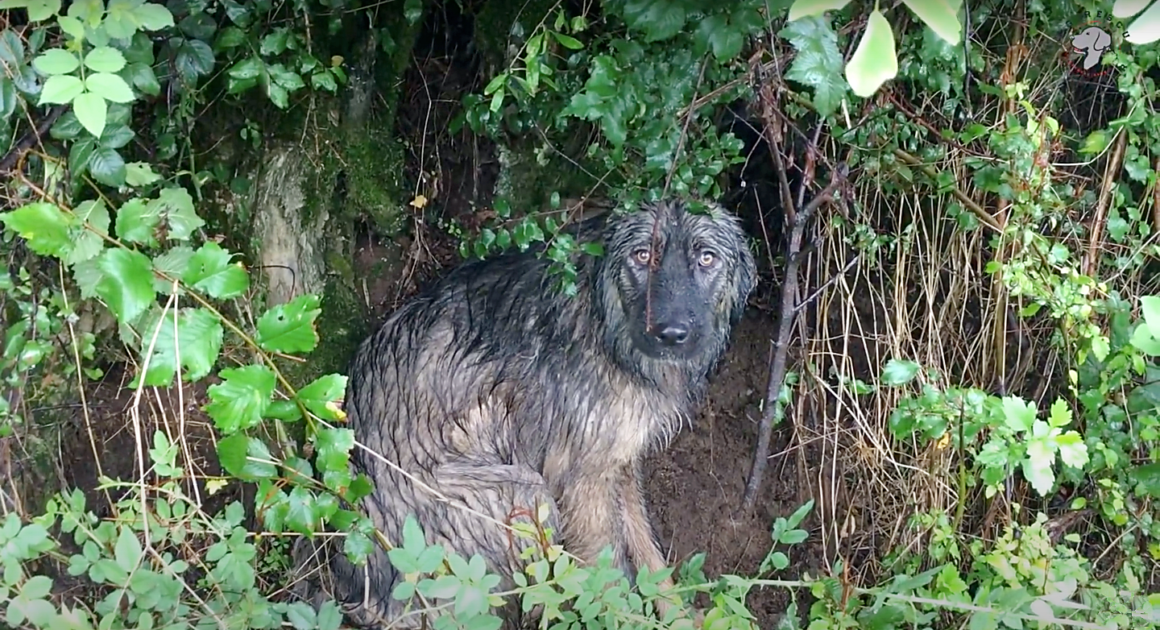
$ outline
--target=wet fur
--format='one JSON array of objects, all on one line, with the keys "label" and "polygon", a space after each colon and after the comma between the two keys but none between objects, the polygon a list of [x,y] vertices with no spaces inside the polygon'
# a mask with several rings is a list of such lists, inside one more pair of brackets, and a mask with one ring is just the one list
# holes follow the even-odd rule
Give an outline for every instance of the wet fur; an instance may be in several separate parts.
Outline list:
[{"label": "wet fur", "polygon": [[[692,416],[755,283],[754,261],[735,218],[713,205],[712,215],[688,213],[681,202],[667,201],[590,228],[603,228],[604,256],[579,259],[576,297],[557,290],[547,260],[527,251],[464,264],[398,310],[359,349],[351,365],[345,406],[357,440],[455,501],[506,523],[519,508],[534,513],[538,501],[551,506],[550,522],[567,550],[586,562],[594,562],[603,548],[611,546],[615,562],[633,577],[633,567],[661,568],[667,565],[652,532],[640,487],[640,460],[652,448],[663,447]],[[521,566],[505,529],[436,498],[357,447],[352,466],[375,481],[376,489],[361,506],[389,541],[399,541],[405,516],[415,513],[430,543],[440,543],[467,557],[479,552],[505,579]],[[352,566],[339,552],[331,555],[332,596],[345,603],[351,623],[384,626],[401,615],[404,603],[389,598],[399,576],[378,548],[365,568]],[[689,341],[678,349],[655,343],[645,317],[689,322]],[[632,256],[651,243],[657,237],[650,269]],[[700,252],[715,253],[716,269],[697,268]],[[394,627],[416,627],[417,615]],[[510,619],[518,614],[518,602],[503,613]]]}]

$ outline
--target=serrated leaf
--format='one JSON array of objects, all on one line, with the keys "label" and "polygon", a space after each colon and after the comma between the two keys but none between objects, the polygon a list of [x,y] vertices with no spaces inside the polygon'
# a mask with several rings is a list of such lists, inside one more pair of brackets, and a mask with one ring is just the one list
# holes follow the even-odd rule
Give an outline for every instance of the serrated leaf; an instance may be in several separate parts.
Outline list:
[{"label": "serrated leaf", "polygon": [[[160,272],[171,278],[181,279],[183,274],[194,254],[194,250],[187,246],[178,246],[170,248],[165,253],[153,259],[155,272]],[[173,283],[155,274],[155,287],[159,293],[167,295],[172,294]]]},{"label": "serrated leaf", "polygon": [[66,15],[59,16],[57,22],[63,32],[69,35],[76,40],[84,40],[85,36],[85,25],[78,19],[72,16]]},{"label": "serrated leaf", "polygon": [[[163,317],[160,309],[155,309],[153,316],[146,319],[141,328],[141,341],[138,349],[141,356],[141,365],[145,365],[145,355],[152,343],[153,349],[143,381],[146,386],[167,387],[171,385],[179,365],[186,370],[182,379],[187,382],[199,381],[210,373],[220,353],[224,335],[224,330],[218,317],[208,310],[200,308],[183,308],[177,316],[172,309],[165,312]],[[176,319],[176,337],[173,325]]]},{"label": "serrated leaf", "polygon": [[321,312],[319,295],[307,294],[298,297],[286,304],[273,307],[264,313],[258,321],[256,340],[261,348],[270,352],[292,353],[313,351],[318,341],[318,335],[314,328],[314,321]]},{"label": "serrated leaf", "polygon": [[115,73],[120,71],[127,64],[124,55],[117,49],[107,46],[102,46],[93,49],[85,56],[84,65],[95,72],[100,73]]},{"label": "serrated leaf", "polygon": [[701,21],[696,30],[695,37],[701,47],[709,48],[719,62],[729,61],[740,53],[744,45],[745,40],[744,33],[729,22],[724,14],[716,14]]},{"label": "serrated leaf", "polygon": [[208,44],[199,40],[180,38],[173,38],[177,43],[175,51],[175,65],[179,74],[186,82],[193,83],[198,77],[206,75],[212,71],[214,64],[214,53]]},{"label": "serrated leaf", "polygon": [[839,10],[849,4],[850,0],[795,0],[789,10],[787,21],[792,22],[802,18],[822,15],[825,11],[834,10]]},{"label": "serrated leaf", "polygon": [[48,78],[41,89],[38,105],[53,104],[62,104],[69,103],[84,92],[84,85],[78,77],[71,75],[56,75]]},{"label": "serrated leaf", "polygon": [[73,101],[73,110],[80,124],[91,134],[95,137],[99,137],[103,133],[107,120],[107,101],[99,95],[91,92],[78,94]]},{"label": "serrated leaf", "polygon": [[291,530],[304,535],[312,534],[318,521],[317,507],[314,494],[309,490],[301,486],[296,486],[290,491],[286,506],[285,523]]},{"label": "serrated leaf", "polygon": [[1082,470],[1085,465],[1089,462],[1089,456],[1086,445],[1079,434],[1073,431],[1070,431],[1056,437],[1055,442],[1061,457],[1066,465]]},{"label": "serrated leaf", "polygon": [[61,6],[61,0],[30,0],[22,5],[27,9],[29,20],[37,22],[46,20],[59,13]]},{"label": "serrated leaf", "polygon": [[74,266],[78,263],[92,259],[99,255],[104,248],[104,241],[100,235],[92,230],[85,227],[84,222],[92,228],[107,235],[110,224],[110,215],[102,199],[84,201],[75,208],[73,212],[78,224],[72,228],[72,234],[73,248],[65,258],[66,265]]},{"label": "serrated leaf", "polygon": [[162,178],[152,170],[152,166],[148,163],[144,162],[131,162],[126,165],[126,174],[125,181],[129,186],[136,187],[143,187],[160,180]]},{"label": "serrated leaf", "polygon": [[342,471],[347,470],[350,452],[355,446],[355,438],[352,430],[344,428],[322,428],[315,435],[315,445],[317,456],[316,462],[320,471]]},{"label": "serrated leaf", "polygon": [[252,482],[275,477],[277,473],[277,468],[269,451],[265,444],[256,438],[250,437],[242,433],[235,433],[219,440],[217,444],[217,452],[223,468],[228,474],[244,481]]},{"label": "serrated leaf", "polygon": [[97,260],[100,269],[103,275],[95,291],[104,301],[112,313],[124,324],[129,324],[136,320],[150,305],[155,303],[156,294],[153,286],[152,261],[142,253],[118,248],[105,250]]},{"label": "serrated leaf", "polygon": [[1155,2],[1141,14],[1132,21],[1124,35],[1124,40],[1135,45],[1141,45],[1150,43],[1160,40],[1160,2]]},{"label": "serrated leaf", "polygon": [[1051,491],[1055,481],[1055,474],[1052,466],[1055,456],[1054,451],[1042,440],[1031,440],[1027,446],[1027,457],[1020,463],[1024,476],[1040,496],[1044,496]]},{"label": "serrated leaf", "polygon": [[131,103],[135,98],[131,89],[124,79],[115,74],[104,72],[96,72],[89,75],[85,80],[85,86],[89,92],[99,95],[110,102],[119,103]]},{"label": "serrated leaf", "polygon": [[155,245],[154,230],[161,218],[157,212],[139,198],[133,198],[128,201],[118,210],[115,222],[116,235],[119,240],[130,243],[137,243],[145,245]]},{"label": "serrated leaf", "polygon": [[880,10],[874,10],[869,16],[866,29],[854,53],[846,67],[845,75],[854,93],[863,98],[871,97],[884,83],[897,75],[898,68],[893,31]]},{"label": "serrated leaf", "polygon": [[820,116],[829,116],[837,110],[846,92],[847,84],[842,77],[843,57],[837,46],[837,36],[828,21],[815,16],[801,19],[790,23],[780,31],[779,35],[789,41],[798,52],[786,73],[786,78],[814,89],[814,106]]},{"label": "serrated leaf", "polygon": [[1018,432],[1025,432],[1030,431],[1036,418],[1036,410],[1035,405],[1015,396],[1007,396],[1002,399],[1002,410],[1004,417],[1005,425],[1013,431]]},{"label": "serrated leaf", "polygon": [[126,169],[123,157],[114,149],[102,146],[95,148],[88,160],[88,169],[90,173],[98,182],[111,187],[120,187],[125,183]]},{"label": "serrated leaf", "polygon": [[275,374],[267,367],[260,365],[251,365],[240,368],[221,370],[220,375],[224,382],[208,387],[207,393],[212,401],[203,408],[213,419],[217,428],[228,434],[253,427],[260,423],[276,384]]},{"label": "serrated leaf", "polygon": [[0,220],[6,227],[26,240],[30,249],[37,254],[54,256],[58,258],[65,258],[73,248],[69,230],[74,222],[74,218],[61,210],[56,205],[45,202],[34,202],[12,211],[0,215]]},{"label": "serrated leaf", "polygon": [[168,224],[168,239],[173,240],[186,241],[192,236],[193,232],[204,226],[204,220],[199,217],[194,210],[193,199],[186,189],[179,187],[169,187],[160,191],[158,198],[149,202],[149,211],[166,220]]},{"label": "serrated leaf", "polygon": [[206,242],[190,260],[181,277],[185,283],[215,299],[230,299],[244,294],[249,288],[249,274],[237,264],[231,264],[231,255],[214,242]]},{"label": "serrated leaf", "polygon": [[80,65],[79,59],[71,52],[62,48],[52,48],[34,58],[32,64],[33,68],[46,76],[65,75],[74,72]]},{"label": "serrated leaf", "polygon": [[906,6],[941,38],[952,46],[957,46],[960,42],[962,31],[962,26],[957,15],[957,9],[945,0],[902,0]]},{"label": "serrated leaf", "polygon": [[347,381],[346,377],[338,374],[328,374],[317,379],[305,387],[298,390],[297,397],[308,409],[324,420],[332,421],[341,419],[341,415],[333,403],[341,399],[345,391]]}]

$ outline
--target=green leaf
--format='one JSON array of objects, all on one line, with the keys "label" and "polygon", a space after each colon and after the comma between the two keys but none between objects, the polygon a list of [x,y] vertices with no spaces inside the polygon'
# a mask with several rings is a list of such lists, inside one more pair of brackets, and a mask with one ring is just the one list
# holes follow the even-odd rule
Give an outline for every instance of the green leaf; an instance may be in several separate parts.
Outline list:
[{"label": "green leaf", "polygon": [[148,163],[144,162],[131,162],[126,165],[126,174],[125,181],[129,186],[136,187],[143,187],[160,180],[162,178],[152,170],[152,166]]},{"label": "green leaf", "polygon": [[115,149],[120,149],[129,143],[136,135],[127,125],[121,124],[112,124],[106,123],[105,128],[98,140],[100,146]]},{"label": "green leaf", "polygon": [[181,275],[181,279],[196,290],[201,291],[216,299],[230,299],[244,294],[249,288],[249,276],[240,263],[231,264],[231,254],[213,242],[206,242],[190,260],[188,266]]},{"label": "green leaf", "polygon": [[161,217],[140,198],[133,198],[128,201],[118,210],[115,222],[115,228],[118,239],[127,243],[137,243],[145,245],[155,245],[154,230]]},{"label": "green leaf", "polygon": [[1154,296],[1142,296],[1140,300],[1143,318],[1149,330],[1155,338],[1160,339],[1160,297]]},{"label": "green leaf", "polygon": [[0,76],[0,123],[9,119],[16,110],[19,99],[14,82],[6,76]]},{"label": "green leaf", "polygon": [[158,198],[149,202],[148,207],[150,212],[166,220],[168,224],[168,240],[188,241],[194,232],[204,226],[204,221],[194,211],[193,199],[185,188],[177,187],[169,187],[160,191]]},{"label": "green leaf", "polygon": [[867,26],[858,46],[846,67],[845,75],[854,93],[863,98],[871,97],[882,84],[896,76],[898,69],[894,38],[890,25],[879,10],[874,10],[869,16]]},{"label": "green leaf", "polygon": [[[160,293],[167,295],[173,293],[173,283],[159,276],[157,272],[163,273],[170,278],[181,279],[183,274],[194,254],[193,249],[187,246],[177,246],[171,248],[161,255],[154,258],[155,282],[155,289]],[[179,286],[178,293],[182,292]]]},{"label": "green leaf", "polygon": [[219,440],[217,444],[217,452],[223,469],[230,475],[247,482],[253,482],[265,479],[271,479],[277,475],[277,468],[269,451],[265,444],[256,438],[250,437],[242,433],[235,433]]},{"label": "green leaf", "polygon": [[671,0],[629,0],[623,4],[623,16],[627,25],[631,28],[644,32],[646,42],[655,42],[670,38],[681,32],[685,26],[687,19],[686,8],[682,2]]},{"label": "green leaf", "polygon": [[220,375],[224,382],[208,387],[207,393],[212,401],[203,408],[214,420],[217,427],[225,433],[232,433],[253,427],[260,423],[274,390],[276,382],[275,374],[266,366],[258,365],[251,365],[240,368],[221,370]]},{"label": "green leaf", "polygon": [[422,16],[423,12],[423,4],[422,0],[405,0],[404,5],[404,16],[408,23],[412,25],[416,24]]},{"label": "green leaf", "polygon": [[813,103],[819,114],[824,117],[831,115],[837,110],[846,92],[846,82],[842,78],[843,57],[837,46],[837,36],[828,21],[815,16],[801,19],[789,24],[778,33],[793,45],[797,53],[786,74],[786,78],[814,89]]},{"label": "green leaf", "polygon": [[61,0],[30,0],[22,5],[27,8],[29,20],[36,22],[43,21],[48,19],[59,13],[61,6]]},{"label": "green leaf", "polygon": [[1055,444],[1059,451],[1061,457],[1066,465],[1082,470],[1089,461],[1089,456],[1086,445],[1079,434],[1074,431],[1070,431],[1055,438]]},{"label": "green leaf", "polygon": [[1079,149],[1079,153],[1086,155],[1098,154],[1104,151],[1110,143],[1111,137],[1107,130],[1096,130],[1086,136]]},{"label": "green leaf", "polygon": [[[218,358],[222,345],[224,333],[222,325],[218,317],[208,310],[200,308],[182,308],[176,317],[173,309],[167,310],[162,318],[160,309],[155,309],[152,317],[147,318],[141,327],[141,338],[139,350],[144,365],[146,351],[153,345],[153,350],[143,381],[146,386],[167,387],[171,385],[179,365],[185,369],[184,380],[190,382],[200,380],[209,374]],[[176,338],[174,334],[175,316],[177,331]]]},{"label": "green leaf", "polygon": [[194,83],[198,77],[208,75],[214,67],[214,53],[208,44],[199,40],[180,38],[173,38],[172,42],[176,42],[175,51],[175,65],[179,75],[188,83]]},{"label": "green leaf", "polygon": [[296,486],[290,491],[287,503],[287,511],[285,517],[285,524],[292,530],[304,535],[308,535],[313,533],[318,522],[318,516],[314,496],[311,491],[301,486]]},{"label": "green leaf", "polygon": [[124,55],[118,50],[108,46],[103,46],[92,49],[86,56],[84,61],[84,65],[95,72],[100,73],[115,73],[120,71],[127,64]]},{"label": "green leaf", "polygon": [[1136,327],[1133,332],[1130,343],[1142,352],[1152,357],[1160,356],[1160,340],[1150,332],[1149,327],[1146,322],[1141,321]]},{"label": "green leaf", "polygon": [[960,43],[962,27],[957,15],[957,5],[953,6],[945,0],[902,0],[905,5],[942,39],[952,46],[956,46]]},{"label": "green leaf", "polygon": [[73,101],[73,109],[80,124],[91,134],[95,137],[100,137],[104,130],[107,119],[107,104],[105,99],[99,95],[91,92],[85,92],[77,95]]},{"label": "green leaf", "polygon": [[1147,494],[1153,498],[1160,498],[1160,463],[1151,463],[1138,466],[1132,469],[1129,474],[1130,478]]},{"label": "green leaf", "polygon": [[1045,496],[1051,491],[1056,477],[1053,468],[1055,453],[1043,439],[1035,439],[1028,442],[1027,447],[1027,456],[1021,463],[1024,476],[1040,496]]},{"label": "green leaf", "polygon": [[62,30],[76,40],[81,41],[85,40],[85,25],[80,20],[72,16],[66,15],[58,17],[58,24]]},{"label": "green leaf", "polygon": [[114,549],[114,557],[117,565],[127,573],[131,573],[138,567],[143,555],[143,549],[132,527],[123,526],[120,530]]},{"label": "green leaf", "polygon": [[297,397],[308,409],[323,419],[331,421],[338,420],[343,417],[333,403],[342,399],[346,387],[347,377],[337,374],[329,374],[321,377],[299,390]]},{"label": "green leaf", "polygon": [[75,54],[62,48],[52,48],[37,56],[32,63],[34,69],[47,76],[64,75],[72,73],[81,65]]},{"label": "green leaf", "polygon": [[795,0],[789,10],[787,21],[792,22],[805,17],[818,16],[822,15],[825,11],[842,9],[848,4],[850,0]]},{"label": "green leaf", "polygon": [[143,63],[132,63],[127,66],[125,73],[125,77],[139,91],[144,94],[157,97],[160,93],[160,85],[153,69],[149,64]]},{"label": "green leaf", "polygon": [[96,288],[96,292],[122,324],[129,324],[136,320],[150,305],[155,303],[156,295],[153,285],[152,262],[148,257],[139,252],[116,248],[105,250],[97,260],[99,268],[103,275]]},{"label": "green leaf", "polygon": [[141,27],[150,31],[155,31],[174,26],[173,16],[170,12],[164,5],[150,2],[151,3],[138,4],[133,13]]},{"label": "green leaf", "polygon": [[741,51],[745,42],[744,33],[733,25],[728,23],[726,16],[722,14],[717,14],[700,21],[696,31],[695,38],[701,48],[710,48],[719,62],[726,62],[737,56]]},{"label": "green leaf", "polygon": [[70,228],[74,221],[73,217],[65,213],[55,205],[45,202],[34,202],[12,211],[0,214],[0,220],[6,227],[26,240],[30,249],[37,254],[54,256],[62,259],[68,255],[73,245],[70,234]]},{"label": "green leaf", "polygon": [[882,377],[884,383],[893,386],[901,386],[907,384],[916,377],[920,367],[916,362],[907,360],[901,360],[891,359],[887,363],[883,370]]},{"label": "green leaf", "polygon": [[25,48],[22,40],[15,30],[11,29],[5,29],[0,32],[0,64],[8,65],[11,69],[23,65],[25,58]]},{"label": "green leaf", "polygon": [[317,457],[316,462],[320,471],[346,471],[349,460],[349,453],[355,446],[355,438],[352,430],[344,428],[322,428],[315,434],[315,444]]},{"label": "green leaf", "polygon": [[1135,45],[1148,44],[1160,40],[1160,2],[1156,2],[1141,14],[1128,26],[1127,31],[1124,35],[1124,40]]},{"label": "green leaf", "polygon": [[107,235],[110,224],[110,215],[102,199],[87,200],[78,205],[73,211],[78,224],[72,228],[72,236],[73,248],[64,259],[67,265],[73,266],[80,262],[87,261],[99,255],[104,248],[104,241],[101,236],[84,226],[84,223]]},{"label": "green leaf", "polygon": [[1013,396],[1007,396],[1002,399],[1002,409],[1006,426],[1016,432],[1023,432],[1030,431],[1036,418],[1036,409],[1034,404]]},{"label": "green leaf", "polygon": [[261,348],[270,352],[292,353],[313,351],[318,341],[318,335],[314,328],[314,321],[321,312],[319,295],[307,294],[298,297],[284,305],[275,306],[264,313],[258,321],[256,340]]},{"label": "green leaf", "polygon": [[42,87],[38,105],[53,104],[63,104],[71,102],[84,92],[84,85],[80,79],[71,75],[56,75],[48,78]]},{"label": "green leaf", "polygon": [[1064,399],[1058,398],[1052,405],[1050,409],[1049,420],[1050,427],[1061,428],[1067,426],[1072,420],[1071,408]]},{"label": "green leaf", "polygon": [[90,156],[88,163],[89,171],[97,181],[111,187],[120,187],[125,183],[126,175],[126,167],[122,156],[114,149],[102,146],[95,149]]},{"label": "green leaf", "polygon": [[575,38],[553,30],[552,34],[554,38],[558,42],[563,46],[571,50],[580,50],[584,47],[582,43]]},{"label": "green leaf", "polygon": [[115,74],[104,72],[96,72],[89,75],[85,81],[85,87],[91,92],[99,95],[109,101],[117,103],[131,103],[135,98],[131,89],[124,79]]}]

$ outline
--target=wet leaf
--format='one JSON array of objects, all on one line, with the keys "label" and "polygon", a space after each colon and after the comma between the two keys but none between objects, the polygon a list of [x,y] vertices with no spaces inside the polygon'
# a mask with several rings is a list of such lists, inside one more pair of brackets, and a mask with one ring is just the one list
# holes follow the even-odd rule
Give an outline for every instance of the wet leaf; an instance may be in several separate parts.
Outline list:
[{"label": "wet leaf", "polygon": [[313,324],[321,312],[319,295],[307,294],[298,297],[286,304],[277,306],[266,311],[258,321],[256,340],[261,348],[270,352],[294,353],[312,351],[318,343],[318,336]]},{"label": "wet leaf", "polygon": [[893,33],[890,25],[879,10],[875,10],[870,15],[864,32],[858,46],[846,67],[846,78],[855,94],[864,98],[871,96],[887,81],[895,77],[898,70]]}]

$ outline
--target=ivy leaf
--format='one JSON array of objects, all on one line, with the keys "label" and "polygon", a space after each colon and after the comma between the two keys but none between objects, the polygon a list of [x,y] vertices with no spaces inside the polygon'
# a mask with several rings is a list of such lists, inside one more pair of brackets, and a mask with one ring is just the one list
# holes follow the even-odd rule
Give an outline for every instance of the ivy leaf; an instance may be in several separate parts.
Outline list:
[{"label": "ivy leaf", "polygon": [[77,95],[73,101],[73,109],[80,124],[91,134],[95,137],[100,137],[104,130],[107,120],[107,101],[99,95],[91,92],[86,92]]},{"label": "ivy leaf", "polygon": [[319,307],[320,297],[314,294],[306,294],[298,297],[286,304],[276,306],[266,311],[258,321],[256,339],[260,347],[269,352],[291,353],[312,351],[319,340],[313,324],[321,311]]},{"label": "ivy leaf", "polygon": [[62,48],[52,48],[33,59],[32,66],[39,72],[47,76],[64,75],[72,73],[81,65],[75,54]]},{"label": "ivy leaf", "polygon": [[204,222],[194,211],[193,200],[187,190],[181,187],[170,187],[162,190],[159,194],[158,198],[149,202],[149,211],[166,220],[169,226],[168,237],[171,240],[187,241],[196,230],[204,226]]},{"label": "ivy leaf", "polygon": [[957,16],[957,4],[953,6],[945,0],[902,0],[906,6],[941,38],[952,46],[956,46],[960,43],[962,27]]},{"label": "ivy leaf", "polygon": [[837,46],[837,36],[829,22],[817,17],[808,17],[790,23],[778,33],[795,47],[797,54],[786,74],[786,78],[814,89],[814,106],[822,117],[829,116],[837,110],[846,91],[846,82],[842,78],[843,57]]},{"label": "ivy leaf", "polygon": [[843,8],[848,4],[850,0],[795,0],[789,10],[787,21],[792,22],[805,17],[820,16],[825,12],[831,10],[839,10]]},{"label": "ivy leaf", "polygon": [[79,224],[72,228],[72,236],[73,248],[64,259],[66,263],[71,266],[94,258],[100,254],[104,248],[104,241],[97,233],[84,227],[84,223],[107,235],[110,222],[110,215],[102,199],[84,201],[75,208],[73,212]]},{"label": "ivy leaf", "polygon": [[181,277],[184,282],[196,289],[216,299],[227,299],[237,297],[245,293],[249,287],[249,274],[238,264],[231,264],[231,254],[213,242],[206,242],[191,258]]},{"label": "ivy leaf", "polygon": [[126,167],[123,157],[114,149],[102,146],[95,149],[88,160],[89,171],[97,181],[111,187],[121,187],[126,181]]},{"label": "ivy leaf", "polygon": [[[155,309],[152,317],[147,318],[141,329],[141,338],[139,350],[144,366],[145,355],[152,343],[153,349],[143,381],[145,386],[167,387],[171,385],[179,365],[185,369],[183,380],[187,382],[198,381],[209,374],[217,360],[222,346],[224,331],[218,316],[201,307],[181,309],[178,315],[172,310],[165,311],[163,318],[161,309]],[[175,318],[177,330],[176,338],[174,332]]]},{"label": "ivy leaf", "polygon": [[270,402],[276,383],[276,376],[267,366],[257,365],[250,365],[240,368],[226,369],[219,372],[223,382],[209,387],[207,393],[212,401],[203,408],[213,418],[217,428],[228,434],[253,427],[260,423],[263,415]]},{"label": "ivy leaf", "polygon": [[29,248],[37,254],[54,256],[58,258],[65,258],[73,247],[70,232],[70,228],[74,220],[72,216],[65,213],[53,204],[45,202],[34,202],[12,211],[0,214],[0,222],[27,241]]},{"label": "ivy leaf", "polygon": [[317,379],[302,389],[298,390],[297,398],[310,410],[321,418],[331,421],[343,419],[345,415],[334,405],[335,401],[341,400],[345,391],[347,381],[347,377],[337,374],[328,374]]},{"label": "ivy leaf", "polygon": [[71,102],[84,92],[84,85],[78,77],[71,75],[56,75],[48,78],[42,87],[38,105],[53,104],[63,104]]},{"label": "ivy leaf", "polygon": [[95,290],[122,324],[129,324],[138,318],[151,304],[155,303],[156,294],[153,287],[152,261],[142,253],[118,248],[105,250],[97,260],[100,269],[103,275]]},{"label": "ivy leaf", "polygon": [[867,98],[873,95],[880,86],[897,75],[898,67],[893,33],[890,26],[879,9],[870,13],[865,31],[855,51],[846,67],[846,77],[854,93],[859,97]]},{"label": "ivy leaf", "polygon": [[265,444],[256,438],[250,437],[242,433],[235,433],[219,440],[217,446],[217,451],[221,465],[227,473],[243,481],[254,482],[275,477],[277,473],[277,468],[273,462],[273,458]]},{"label": "ivy leaf", "polygon": [[85,80],[85,86],[89,92],[97,94],[109,101],[117,103],[131,103],[135,98],[131,89],[124,79],[115,74],[104,72],[96,72],[89,75]]},{"label": "ivy leaf", "polygon": [[120,71],[127,64],[124,55],[117,49],[107,46],[102,46],[92,49],[86,56],[84,62],[85,66],[97,73],[115,73]]}]

